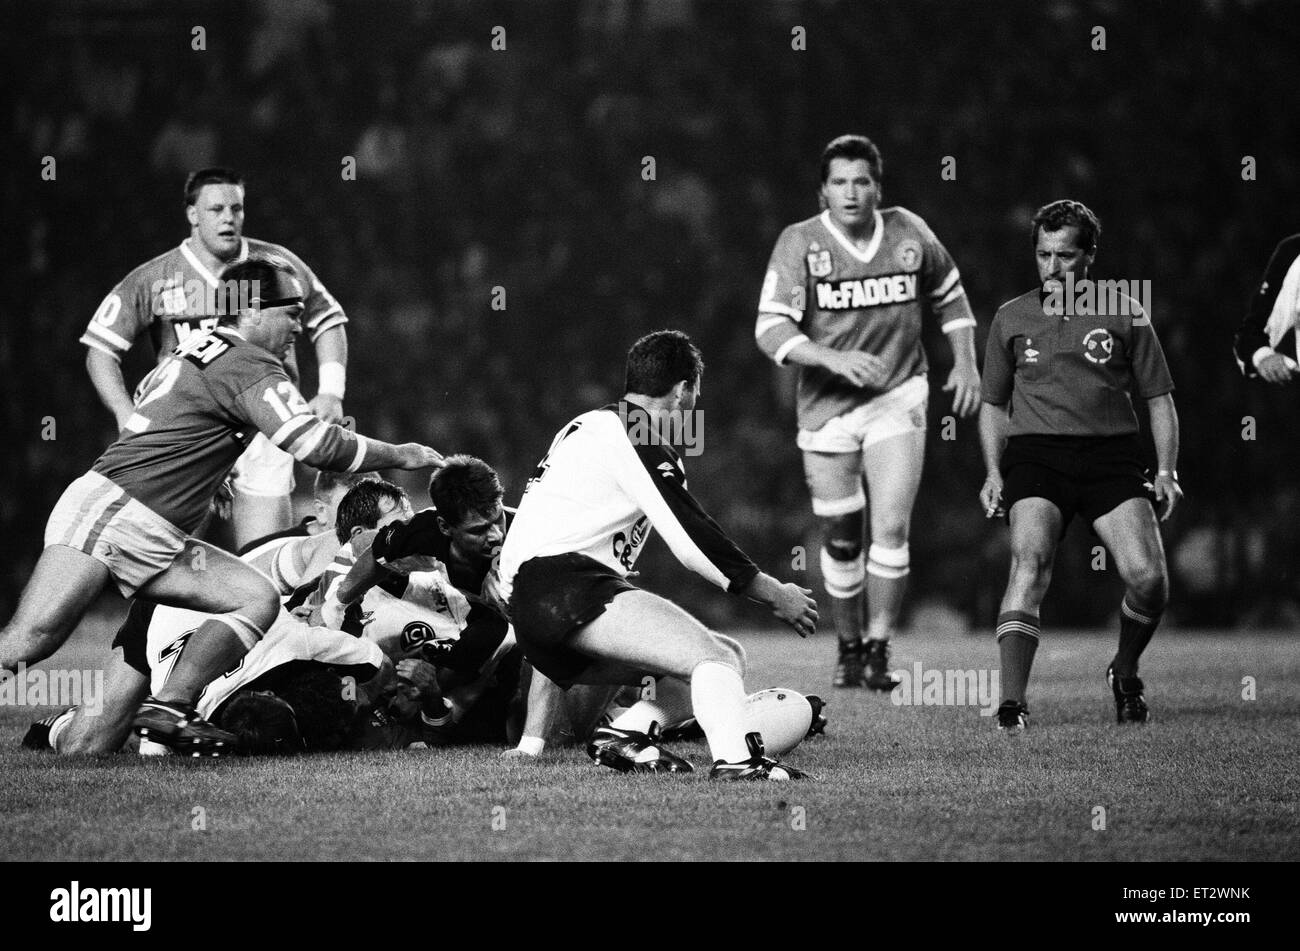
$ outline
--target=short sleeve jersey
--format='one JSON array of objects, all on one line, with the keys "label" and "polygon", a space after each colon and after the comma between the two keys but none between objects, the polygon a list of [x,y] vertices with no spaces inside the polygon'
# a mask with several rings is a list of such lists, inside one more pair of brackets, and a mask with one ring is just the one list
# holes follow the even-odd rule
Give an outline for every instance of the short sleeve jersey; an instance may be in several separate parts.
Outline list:
[{"label": "short sleeve jersey", "polygon": [[309,465],[340,471],[357,471],[365,460],[366,440],[342,427],[324,422],[313,414],[277,359],[226,326],[212,332],[192,334],[143,380],[133,413],[120,436],[91,467],[184,532],[195,531],[216,491],[254,435],[261,431],[277,446]]},{"label": "short sleeve jersey", "polygon": [[1001,306],[995,315],[988,337],[982,381],[982,400],[993,405],[1010,405],[1010,436],[1027,435],[1112,436],[1134,434],[1139,428],[1131,397],[1149,398],[1172,392],[1174,387],[1160,343],[1147,313],[1138,301],[1123,295],[1116,306],[1079,308],[1070,316],[1046,313],[1042,290],[1036,289]]},{"label": "short sleeve jersey", "polygon": [[778,363],[783,363],[790,350],[805,340],[843,351],[864,351],[880,357],[888,366],[888,379],[880,390],[858,387],[820,367],[800,366],[798,390],[798,425],[804,430],[818,430],[832,419],[928,370],[921,340],[925,313],[935,314],[944,333],[976,325],[955,262],[923,219],[901,207],[876,211],[874,232],[866,249],[860,249],[836,225],[828,212],[787,227],[780,236],[770,259],[761,294],[755,335],[761,348]]},{"label": "short sleeve jersey", "polygon": [[[188,238],[177,247],[132,270],[101,302],[79,342],[119,358],[147,331],[160,361],[192,333],[211,331],[216,325],[220,307],[219,280],[191,249]],[[303,326],[314,342],[325,331],[348,321],[343,310],[310,268],[287,248],[247,237],[233,263],[247,258],[250,253],[279,256],[288,260],[307,293],[304,303]]]}]

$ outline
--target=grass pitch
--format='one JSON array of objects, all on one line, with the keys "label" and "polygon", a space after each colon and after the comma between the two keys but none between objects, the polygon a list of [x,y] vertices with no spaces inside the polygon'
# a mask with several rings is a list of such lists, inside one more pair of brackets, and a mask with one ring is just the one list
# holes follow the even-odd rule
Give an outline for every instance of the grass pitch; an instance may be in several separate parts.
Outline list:
[{"label": "grass pitch", "polygon": [[[705,860],[1283,860],[1300,855],[1300,763],[1295,743],[1300,715],[1300,658],[1289,634],[1160,632],[1142,668],[1155,721],[1145,728],[1117,728],[1103,671],[1113,651],[1115,635],[1049,633],[1036,661],[1030,695],[1031,729],[1021,737],[1002,736],[977,706],[899,706],[883,695],[829,688],[835,642],[828,632],[808,642],[776,632],[741,635],[750,654],[749,688],[782,685],[829,699],[830,735],[806,742],[788,759],[819,777],[809,783],[714,786],[706,781],[707,749],[701,744],[680,745],[700,770],[688,777],[623,776],[594,766],[580,750],[564,750],[533,764],[501,760],[495,747],[300,757],[295,759],[201,761],[63,757],[30,753],[17,745],[28,723],[53,708],[0,707],[0,856],[13,860],[474,860],[478,859]],[[895,643],[895,667],[996,669],[992,638],[910,634]],[[77,637],[48,666],[94,666],[108,640]],[[1256,699],[1242,699],[1246,677],[1254,678]]]}]

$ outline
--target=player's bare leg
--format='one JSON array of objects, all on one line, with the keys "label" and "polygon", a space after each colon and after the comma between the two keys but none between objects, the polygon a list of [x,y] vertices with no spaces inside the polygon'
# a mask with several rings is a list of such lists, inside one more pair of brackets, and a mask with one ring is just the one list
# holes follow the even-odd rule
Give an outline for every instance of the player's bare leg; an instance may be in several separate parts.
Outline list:
[{"label": "player's bare leg", "polygon": [[686,611],[669,601],[645,591],[627,591],[615,597],[601,615],[575,633],[570,641],[572,647],[605,662],[596,664],[582,682],[609,682],[605,677],[631,674],[635,684],[638,672],[675,678],[690,685],[691,704],[695,717],[704,731],[715,760],[737,763],[751,758],[745,739],[745,694],[741,671],[743,660],[729,643],[717,637]]},{"label": "player's bare leg", "polygon": [[999,711],[999,729],[1023,729],[1027,712],[1025,700],[1028,679],[1040,636],[1039,609],[1049,584],[1057,545],[1062,526],[1062,516],[1058,508],[1046,499],[1032,497],[1018,500],[1010,509],[1011,545],[1011,565],[1007,588],[1001,603],[996,635],[1000,653],[1002,706]]},{"label": "player's bare leg", "polygon": [[833,682],[836,687],[858,687],[863,685],[862,635],[864,614],[863,589],[867,569],[863,547],[865,497],[861,458],[858,453],[829,453],[805,451],[803,455],[806,480],[811,494],[813,510],[821,522],[823,541],[820,562],[832,620],[837,635],[839,656]]},{"label": "player's bare leg", "polygon": [[288,528],[292,523],[291,499],[288,495],[278,496],[255,495],[237,488],[232,491],[232,505],[231,520],[235,548],[241,549],[250,542]]},{"label": "player's bare leg", "polygon": [[1169,586],[1165,554],[1154,511],[1146,499],[1129,499],[1094,522],[1094,529],[1114,558],[1117,570],[1127,586],[1121,607],[1120,633],[1118,650],[1107,670],[1107,678],[1114,694],[1118,722],[1147,722],[1149,715],[1144,696],[1144,686],[1138,675],[1139,658],[1154,634],[1167,603]]},{"label": "player's bare leg", "polygon": [[19,663],[33,664],[50,656],[63,644],[111,578],[107,567],[93,557],[71,547],[55,544],[44,549],[24,590],[15,613],[0,635],[0,670],[16,671]]},{"label": "player's bare leg", "polygon": [[273,623],[281,606],[276,591],[269,579],[239,559],[215,547],[191,538],[172,566],[141,588],[138,596],[158,603],[218,615],[203,622],[187,641],[158,695],[146,699],[133,725],[141,735],[185,751],[216,753],[235,746],[234,737],[207,724],[192,709],[205,685],[235,666]]},{"label": "player's bare leg", "polygon": [[911,515],[919,487],[924,462],[925,430],[918,429],[863,446],[862,461],[870,498],[871,543],[867,553],[866,580],[868,612],[866,681],[872,689],[892,690],[898,681],[888,668],[888,642],[897,629],[910,569],[909,536]]},{"label": "player's bare leg", "polygon": [[118,649],[112,652],[105,669],[104,693],[99,710],[95,711],[83,706],[76,709],[67,725],[50,737],[51,745],[60,754],[107,754],[119,751],[130,734],[133,718],[141,703],[148,694],[149,678],[125,662],[122,650]]}]

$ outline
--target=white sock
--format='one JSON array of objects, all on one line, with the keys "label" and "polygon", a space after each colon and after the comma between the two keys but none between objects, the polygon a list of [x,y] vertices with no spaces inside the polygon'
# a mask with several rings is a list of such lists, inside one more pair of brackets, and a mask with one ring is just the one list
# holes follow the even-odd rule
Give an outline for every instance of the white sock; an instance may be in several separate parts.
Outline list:
[{"label": "white sock", "polygon": [[706,736],[714,759],[733,763],[749,759],[749,752],[745,742],[746,724],[746,696],[741,676],[733,667],[717,662],[703,662],[693,669],[691,679],[691,697],[695,717]]},{"label": "white sock", "polygon": [[52,749],[58,751],[58,739],[71,721],[75,712],[75,708],[65,711],[57,717],[50,727],[48,738],[49,744]]},{"label": "white sock", "polygon": [[655,684],[654,699],[642,699],[620,713],[611,723],[612,727],[623,730],[630,730],[647,733],[652,722],[657,722],[664,729],[688,719],[693,715],[692,694],[690,686],[683,681],[669,677],[660,677]]}]

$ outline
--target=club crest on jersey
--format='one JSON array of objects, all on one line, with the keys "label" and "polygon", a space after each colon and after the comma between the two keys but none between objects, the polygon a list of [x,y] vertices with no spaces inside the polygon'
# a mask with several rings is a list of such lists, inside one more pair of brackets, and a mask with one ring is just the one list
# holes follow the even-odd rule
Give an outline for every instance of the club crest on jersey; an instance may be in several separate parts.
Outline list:
[{"label": "club crest on jersey", "polygon": [[820,282],[816,285],[817,307],[821,310],[851,310],[880,305],[905,303],[917,299],[917,274],[900,274],[834,282]]},{"label": "club crest on jersey", "polygon": [[1095,328],[1086,334],[1083,341],[1084,353],[1085,358],[1095,364],[1106,364],[1113,355],[1114,339],[1110,331],[1104,328]]},{"label": "club crest on jersey", "polygon": [[414,621],[407,624],[402,630],[400,636],[401,650],[406,651],[412,651],[436,638],[430,625],[422,621]]},{"label": "club crest on jersey", "polygon": [[830,274],[832,269],[832,261],[829,249],[820,249],[817,244],[813,244],[810,248],[807,258],[809,273],[815,277],[824,277]]},{"label": "club crest on jersey", "polygon": [[922,253],[920,243],[913,239],[905,239],[899,243],[895,251],[895,259],[897,263],[904,271],[911,272],[917,271],[921,264]]}]

